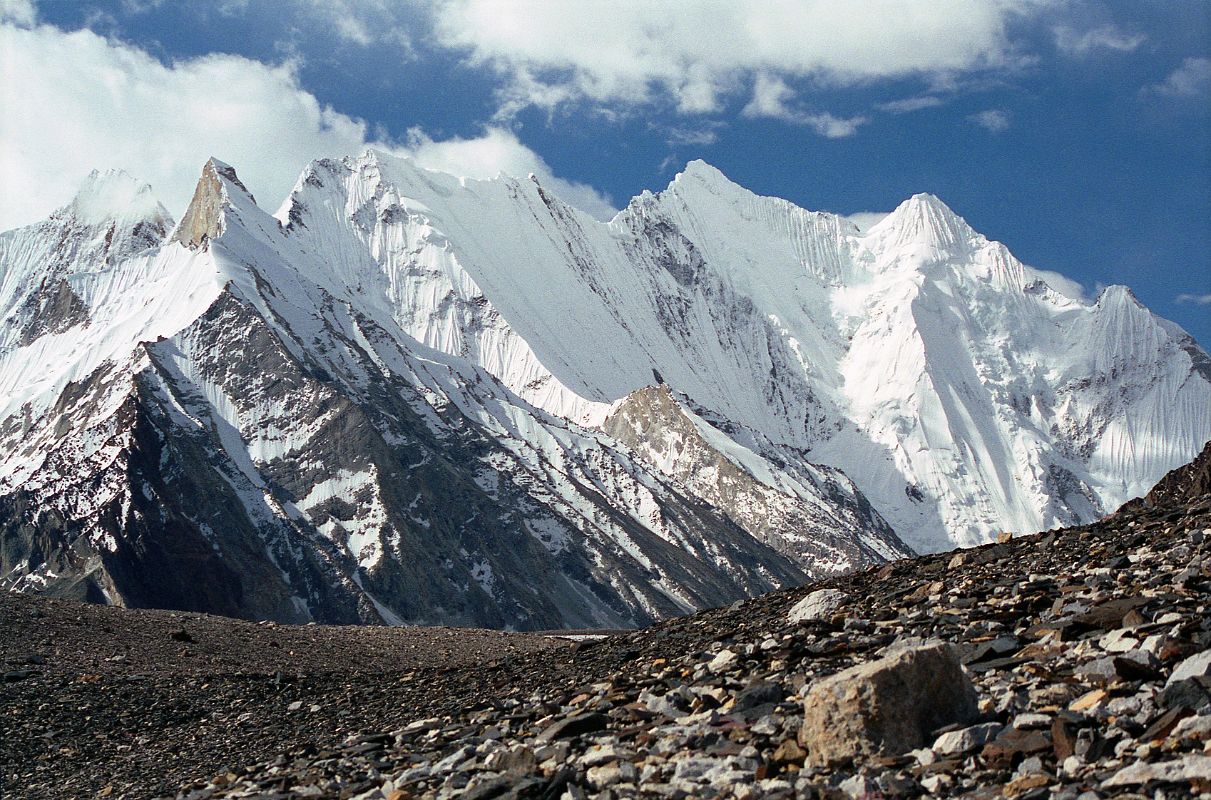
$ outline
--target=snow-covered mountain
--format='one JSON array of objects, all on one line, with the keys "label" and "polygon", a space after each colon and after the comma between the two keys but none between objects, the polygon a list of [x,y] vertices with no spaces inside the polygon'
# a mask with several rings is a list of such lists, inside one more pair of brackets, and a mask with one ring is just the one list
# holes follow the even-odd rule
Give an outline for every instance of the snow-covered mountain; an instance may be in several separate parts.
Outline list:
[{"label": "snow-covered mountain", "polygon": [[312,163],[274,217],[259,209],[230,166],[210,161],[179,225],[136,181],[122,174],[95,175],[74,202],[43,223],[0,235],[0,587],[287,620],[446,622],[521,627],[627,625],[906,554],[983,541],[999,530],[1029,531],[1093,518],[1140,493],[1211,439],[1211,362],[1190,338],[1114,286],[1092,303],[1023,265],[929,195],[915,196],[871,230],[747,191],[695,161],[661,193],[641,195],[607,224],[574,210],[531,179],[460,180],[372,150],[359,158]]},{"label": "snow-covered mountain", "polygon": [[[7,328],[1,353],[0,586],[141,606],[164,606],[287,620],[426,622],[538,628],[633,625],[909,552],[843,476],[823,467],[770,483],[771,467],[760,455],[719,435],[737,501],[756,511],[770,503],[801,526],[795,537],[770,535],[761,514],[730,515],[690,481],[656,465],[605,432],[560,418],[522,399],[473,359],[445,352],[409,336],[396,280],[356,239],[341,251],[298,221],[286,227],[257,207],[230,166],[208,162],[190,207],[176,227],[145,189],[124,174],[95,175],[76,200],[43,224],[0,235],[1,288]],[[703,439],[698,449],[710,459],[712,444]]]},{"label": "snow-covered mountain", "polygon": [[[1211,435],[1211,360],[1185,332],[1147,311],[1124,286],[1110,287],[1091,303],[1056,278],[1024,266],[1001,244],[982,237],[934,196],[915,195],[867,232],[836,215],[806,211],[784,200],[753,195],[701,161],[691,162],[662,193],[639,195],[609,223],[599,223],[559,201],[533,180],[466,181],[420,169],[411,162],[369,153],[359,159],[313,163],[277,215],[290,232],[303,231],[328,260],[350,252],[367,253],[391,284],[392,314],[409,333],[433,347],[477,362],[525,399],[553,413],[597,426],[613,404],[659,379],[750,448],[781,450],[776,461],[813,461],[842,469],[904,540],[921,551],[981,543],[1002,530],[1026,532],[1093,519],[1146,491],[1166,471],[1188,461]],[[347,281],[361,282],[350,265]]]}]

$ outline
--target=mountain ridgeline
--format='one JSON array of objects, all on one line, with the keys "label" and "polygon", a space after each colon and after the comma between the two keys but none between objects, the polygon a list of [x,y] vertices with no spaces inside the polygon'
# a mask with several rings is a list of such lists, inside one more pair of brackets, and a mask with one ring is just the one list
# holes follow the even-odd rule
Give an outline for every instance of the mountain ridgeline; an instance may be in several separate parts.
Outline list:
[{"label": "mountain ridgeline", "polygon": [[1185,332],[1145,310],[1125,287],[1109,287],[1093,302],[981,236],[932,195],[916,195],[867,232],[840,217],[749,193],[703,162],[693,162],[660,194],[644,193],[604,224],[563,203],[534,179],[460,180],[372,150],[357,158],[313,162],[275,216],[261,210],[231,167],[211,159],[180,224],[134,178],[95,172],[73,202],[42,222],[0,236],[0,588],[131,606],[154,606],[287,621],[453,624],[525,629],[632,626],[911,554],[985,542],[1002,530],[1025,532],[1091,521],[1144,492],[1211,439],[1211,360]]}]

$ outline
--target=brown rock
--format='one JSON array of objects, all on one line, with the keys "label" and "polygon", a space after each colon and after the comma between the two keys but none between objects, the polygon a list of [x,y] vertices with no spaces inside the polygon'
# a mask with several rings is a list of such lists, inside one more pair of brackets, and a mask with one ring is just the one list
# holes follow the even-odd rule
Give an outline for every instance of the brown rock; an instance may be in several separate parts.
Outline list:
[{"label": "brown rock", "polygon": [[1069,705],[1069,709],[1073,711],[1087,711],[1096,707],[1105,701],[1109,696],[1105,690],[1099,689],[1089,692],[1074,701]]},{"label": "brown rock", "polygon": [[1077,738],[1077,728],[1074,723],[1057,716],[1053,721],[1051,728],[1052,742],[1056,760],[1061,762],[1075,753]]},{"label": "brown rock", "polygon": [[928,744],[934,731],[949,724],[972,722],[978,714],[975,690],[961,666],[956,649],[948,643],[937,641],[918,646],[901,648],[880,659],[850,668],[812,684],[804,700],[804,720],[798,740],[808,750],[808,762],[814,766],[841,762],[860,755],[897,755]]},{"label": "brown rock", "polygon": [[1011,798],[1024,794],[1030,790],[1046,786],[1051,783],[1052,779],[1042,774],[1029,774],[1015,778],[1003,787],[1003,792],[1004,796]]},{"label": "brown rock", "polygon": [[774,752],[771,759],[774,763],[782,765],[787,764],[793,764],[802,765],[806,757],[806,753],[798,744],[795,740],[787,738],[783,741]]},{"label": "brown rock", "polygon": [[1044,732],[1036,730],[1024,730],[1011,728],[1006,730],[995,740],[985,745],[981,753],[982,758],[990,766],[998,768],[1008,768],[1014,766],[1029,755],[1043,752],[1052,746],[1051,738]]}]

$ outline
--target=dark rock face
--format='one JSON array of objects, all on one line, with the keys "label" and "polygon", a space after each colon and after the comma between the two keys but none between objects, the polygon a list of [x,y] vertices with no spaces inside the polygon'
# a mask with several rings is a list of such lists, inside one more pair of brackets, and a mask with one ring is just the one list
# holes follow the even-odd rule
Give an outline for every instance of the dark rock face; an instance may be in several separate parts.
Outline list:
[{"label": "dark rock face", "polygon": [[[637,458],[618,439],[539,411],[471,361],[429,349],[408,335],[381,302],[356,302],[316,266],[318,240],[263,213],[230,167],[213,160],[206,164],[192,202],[171,240],[159,247],[169,221],[157,212],[83,227],[78,214],[0,241],[0,247],[54,254],[58,270],[22,289],[18,329],[0,332],[0,356],[59,332],[107,352],[86,369],[75,361],[39,395],[0,420],[0,589],[137,607],[157,607],[288,622],[457,624],[520,629],[629,627],[743,598],[909,552],[841,475],[820,479],[816,506],[836,501],[838,514],[779,517],[781,527],[805,527],[789,542],[752,506],[744,516],[723,508],[765,492],[740,469],[729,493],[705,493]],[[118,302],[138,283],[177,287],[140,296],[146,303]],[[114,191],[104,187],[75,205],[94,215]],[[122,325],[138,330],[115,346],[99,334]],[[551,208],[573,237],[577,218],[553,200]]]},{"label": "dark rock face", "polygon": [[[643,622],[680,611],[625,554],[574,539],[553,560],[545,546],[513,521],[520,510],[572,534],[580,520],[535,502],[501,466],[517,462],[493,437],[450,405],[434,424],[417,414],[424,402],[410,386],[379,374],[355,396],[335,378],[298,359],[256,312],[226,293],[199,321],[174,338],[146,346],[147,366],[134,377],[131,396],[109,422],[121,453],[98,474],[91,465],[62,464],[55,471],[80,477],[55,493],[20,493],[5,499],[3,566],[6,575],[53,574],[37,588],[44,593],[138,607],[171,608],[295,622],[451,621],[489,627],[555,628]],[[789,561],[758,544],[713,511],[669,491],[663,509],[679,525],[710,531],[732,566],[726,572],[685,556],[618,511],[609,500],[578,484],[600,519],[613,521],[700,606],[722,603],[803,577]],[[311,432],[307,444],[256,466],[241,461],[242,432],[213,411],[203,393],[217,389],[238,409],[272,409],[258,425],[286,430],[302,426]],[[308,504],[316,487],[341,475],[368,476],[350,491]],[[114,487],[114,495],[87,519],[72,518],[69,511],[96,496],[98,485]],[[345,544],[370,513],[376,525],[358,554]],[[488,463],[502,473],[489,490],[479,477]],[[613,575],[634,575],[624,594],[618,591]],[[247,355],[242,359],[224,358],[232,350]]]}]

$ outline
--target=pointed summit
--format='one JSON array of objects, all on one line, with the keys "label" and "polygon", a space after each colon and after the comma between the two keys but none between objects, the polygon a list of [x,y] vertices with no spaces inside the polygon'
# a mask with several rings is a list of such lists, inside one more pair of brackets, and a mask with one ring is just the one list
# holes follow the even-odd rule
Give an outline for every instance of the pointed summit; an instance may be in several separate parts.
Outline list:
[{"label": "pointed summit", "polygon": [[889,237],[893,244],[912,244],[925,245],[938,250],[950,251],[964,245],[975,233],[965,220],[948,207],[944,202],[932,194],[918,193],[903,202],[889,215],[870,229],[866,235]]},{"label": "pointed summit", "polygon": [[682,171],[676,174],[668,186],[668,190],[672,191],[700,186],[707,187],[717,194],[721,187],[728,187],[741,188],[718,169],[701,159],[695,159],[688,162]]},{"label": "pointed summit", "polygon": [[193,249],[205,247],[208,242],[222,234],[224,228],[223,209],[230,204],[233,192],[237,191],[254,204],[254,198],[237,176],[234,168],[213,157],[206,162],[189,206],[172,237],[172,241],[177,241]]},{"label": "pointed summit", "polygon": [[719,169],[701,159],[695,159],[688,162],[682,172],[675,176],[674,181],[680,178],[694,178],[710,183],[730,181]]}]

